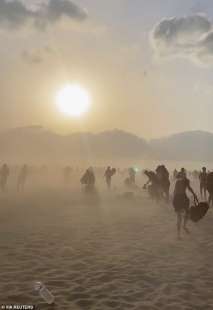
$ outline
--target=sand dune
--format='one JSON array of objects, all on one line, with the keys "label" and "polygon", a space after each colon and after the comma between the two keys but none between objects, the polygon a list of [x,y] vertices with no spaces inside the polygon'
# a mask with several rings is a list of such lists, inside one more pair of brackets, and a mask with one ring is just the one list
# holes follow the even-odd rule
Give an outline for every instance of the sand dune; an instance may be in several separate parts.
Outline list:
[{"label": "sand dune", "polygon": [[[111,195],[104,194],[104,199],[98,205],[87,204],[80,194],[64,191],[39,191],[10,197],[6,194],[0,197],[0,279],[0,303],[36,304],[37,309],[83,309],[106,310],[110,309],[121,310],[129,309],[138,310],[208,310],[213,309],[212,285],[213,261],[213,215],[211,209],[204,220],[197,224],[190,224],[191,234],[184,236],[183,241],[177,241],[175,227],[175,215],[171,206],[153,204],[144,193],[134,201],[126,202]],[[56,303],[54,307],[45,305],[33,288],[34,281],[43,281],[56,297]]]}]

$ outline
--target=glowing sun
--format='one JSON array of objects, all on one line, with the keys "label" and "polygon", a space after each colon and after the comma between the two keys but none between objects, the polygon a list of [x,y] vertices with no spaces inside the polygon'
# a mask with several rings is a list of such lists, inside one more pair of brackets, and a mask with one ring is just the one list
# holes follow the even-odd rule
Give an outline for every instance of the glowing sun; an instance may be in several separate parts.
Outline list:
[{"label": "glowing sun", "polygon": [[67,84],[57,92],[56,97],[56,104],[60,112],[64,114],[66,116],[74,117],[76,118],[80,117],[88,111],[91,103],[91,98],[89,92],[78,84]]}]

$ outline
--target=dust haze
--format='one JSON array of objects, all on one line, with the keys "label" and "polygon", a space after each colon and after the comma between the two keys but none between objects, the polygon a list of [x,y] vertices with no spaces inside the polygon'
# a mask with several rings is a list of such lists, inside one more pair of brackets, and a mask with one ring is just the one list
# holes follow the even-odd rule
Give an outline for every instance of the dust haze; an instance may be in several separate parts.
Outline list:
[{"label": "dust haze", "polygon": [[213,5],[211,0],[134,0],[0,0],[0,212],[0,309],[72,310],[213,310],[213,304],[213,224],[213,101],[212,78],[213,56]]},{"label": "dust haze", "polygon": [[[190,235],[184,234],[182,242],[176,239],[176,220],[171,197],[169,203],[162,201],[157,202],[152,200],[147,190],[142,187],[147,181],[143,168],[154,169],[160,162],[143,163],[143,167],[135,167],[135,187],[131,188],[129,183],[125,182],[129,175],[129,167],[116,167],[116,172],[112,177],[111,189],[108,189],[104,175],[107,165],[100,167],[92,166],[95,177],[95,189],[92,194],[85,192],[85,184],[81,181],[87,167],[70,165],[55,165],[46,163],[42,165],[28,165],[25,180],[21,179],[22,165],[8,166],[9,170],[7,183],[0,197],[1,209],[0,243],[1,249],[1,273],[0,295],[2,304],[34,304],[40,309],[50,309],[34,289],[34,283],[41,280],[55,297],[55,309],[112,309],[198,309],[211,309],[212,300],[211,287],[211,266],[210,262],[213,257],[212,245],[212,209],[198,225],[190,223]],[[170,169],[171,186],[170,191],[172,197],[175,181],[173,177],[174,168],[180,169],[184,163],[164,162]],[[199,196],[199,181],[195,172],[189,170],[187,174],[195,191]]]}]

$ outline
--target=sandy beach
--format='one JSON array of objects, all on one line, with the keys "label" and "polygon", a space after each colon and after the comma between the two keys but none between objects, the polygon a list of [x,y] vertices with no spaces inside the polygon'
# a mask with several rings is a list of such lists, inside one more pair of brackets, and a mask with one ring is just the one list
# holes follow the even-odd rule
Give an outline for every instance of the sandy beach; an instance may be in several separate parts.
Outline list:
[{"label": "sandy beach", "polygon": [[[212,224],[213,214],[211,209],[203,220],[197,224],[190,223],[191,235],[184,235],[182,241],[177,241],[176,234],[176,219],[172,206],[163,205],[157,205],[149,200],[145,192],[133,201],[126,201],[113,195],[104,194],[99,203],[86,203],[81,194],[71,192],[67,190],[63,192],[49,189],[14,195],[9,197],[6,193],[0,197],[0,265],[0,303],[5,304],[34,304],[39,309],[65,309],[106,310],[111,309],[122,310],[126,309],[141,310],[208,310],[213,309],[212,285],[213,261],[213,228]],[[56,302],[54,306],[45,305],[33,288],[34,281],[42,281],[55,296]]]}]

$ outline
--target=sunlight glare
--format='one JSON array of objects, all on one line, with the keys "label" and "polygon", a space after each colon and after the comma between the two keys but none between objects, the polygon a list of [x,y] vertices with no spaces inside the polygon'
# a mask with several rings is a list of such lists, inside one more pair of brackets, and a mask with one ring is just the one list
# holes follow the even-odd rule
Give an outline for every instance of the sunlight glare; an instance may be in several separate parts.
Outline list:
[{"label": "sunlight glare", "polygon": [[90,95],[89,95],[88,91],[78,84],[68,84],[59,90],[56,96],[56,103],[60,112],[67,116],[76,117],[76,118],[80,117],[88,111],[91,101]]}]

